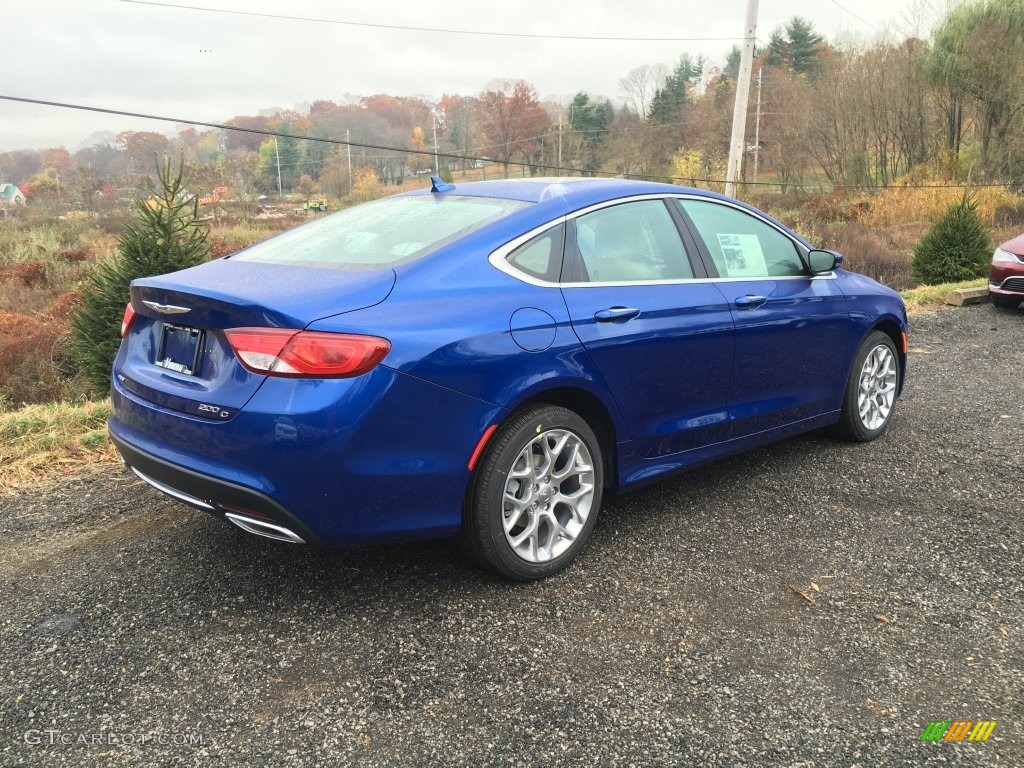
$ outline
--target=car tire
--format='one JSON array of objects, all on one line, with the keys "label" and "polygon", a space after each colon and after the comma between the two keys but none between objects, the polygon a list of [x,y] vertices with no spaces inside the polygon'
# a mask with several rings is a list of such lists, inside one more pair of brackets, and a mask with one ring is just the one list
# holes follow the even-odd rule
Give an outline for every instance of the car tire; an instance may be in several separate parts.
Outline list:
[{"label": "car tire", "polygon": [[992,303],[996,308],[1007,309],[1015,309],[1020,304],[1022,299],[1009,298],[990,294],[990,296]]},{"label": "car tire", "polygon": [[871,441],[882,435],[888,427],[895,404],[900,375],[900,359],[893,341],[887,334],[874,330],[862,343],[856,355],[847,380],[840,418],[837,428],[840,436],[848,440],[859,442]]},{"label": "car tire", "polygon": [[465,502],[461,539],[470,556],[483,566],[507,578],[526,582],[550,576],[566,567],[582,551],[594,528],[602,500],[603,466],[600,444],[589,424],[577,414],[560,406],[544,405],[529,408],[514,415],[495,432],[476,467]]}]

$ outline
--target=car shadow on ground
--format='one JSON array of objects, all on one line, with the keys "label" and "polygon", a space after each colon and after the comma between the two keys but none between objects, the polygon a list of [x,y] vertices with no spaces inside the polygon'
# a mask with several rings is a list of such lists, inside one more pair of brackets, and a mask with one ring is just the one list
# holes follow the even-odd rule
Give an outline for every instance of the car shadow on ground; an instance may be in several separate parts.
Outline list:
[{"label": "car shadow on ground", "polygon": [[[717,520],[723,528],[739,526],[750,511],[742,502],[746,489],[762,485],[767,479],[797,472],[801,466],[842,445],[819,433],[798,437],[692,470],[606,500],[589,546],[568,570],[538,584],[520,584],[492,575],[469,560],[454,537],[412,542],[385,542],[346,547],[338,546],[305,547],[254,537],[201,512],[174,505],[166,513],[176,517],[173,528],[152,541],[164,566],[178,572],[170,577],[180,585],[201,577],[206,590],[218,582],[221,588],[211,591],[211,605],[226,592],[238,591],[259,602],[273,604],[284,601],[371,599],[385,591],[395,594],[499,593],[600,578],[599,571],[615,571],[624,540],[635,556],[637,547],[663,548],[671,545],[670,539],[692,524],[706,525],[706,503],[709,498],[733,498],[734,517]],[[770,509],[759,508],[758,515],[773,515]],[[139,497],[151,492],[140,485]]]}]

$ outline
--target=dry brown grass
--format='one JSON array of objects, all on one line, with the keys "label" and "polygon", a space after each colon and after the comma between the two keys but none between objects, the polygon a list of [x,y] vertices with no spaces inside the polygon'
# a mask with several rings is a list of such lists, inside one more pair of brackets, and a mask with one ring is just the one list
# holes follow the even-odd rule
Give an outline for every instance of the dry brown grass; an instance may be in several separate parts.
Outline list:
[{"label": "dry brown grass", "polygon": [[109,400],[76,404],[61,403],[29,406],[14,411],[0,412],[0,492],[9,491],[74,471],[83,466],[116,458],[116,452],[107,435],[106,422],[110,408]]},{"label": "dry brown grass", "polygon": [[905,290],[913,285],[910,267],[912,249],[898,244],[888,231],[871,228],[855,222],[844,225],[822,226],[820,245],[839,251],[844,255],[844,268],[866,275],[897,290]]},{"label": "dry brown grass", "polygon": [[[909,187],[892,186],[872,196],[863,196],[856,201],[863,206],[854,219],[866,225],[876,227],[889,227],[912,223],[922,223],[928,225],[935,222],[945,214],[951,205],[960,200],[964,193],[964,188],[951,186]],[[997,210],[1003,218],[1007,210],[1015,211],[1021,199],[1005,187],[985,187],[970,190],[978,205],[978,212],[984,222],[990,226],[995,222]]]},{"label": "dry brown grass", "polygon": [[16,405],[62,400],[71,394],[71,375],[73,368],[68,357],[65,343],[66,323],[46,316],[32,316],[0,311],[0,402]]}]

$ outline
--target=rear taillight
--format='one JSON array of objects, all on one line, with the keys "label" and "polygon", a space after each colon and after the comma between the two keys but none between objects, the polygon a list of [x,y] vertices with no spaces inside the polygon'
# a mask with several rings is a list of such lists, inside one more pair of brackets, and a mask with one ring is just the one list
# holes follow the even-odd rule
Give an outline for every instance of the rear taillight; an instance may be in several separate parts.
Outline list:
[{"label": "rear taillight", "polygon": [[136,314],[130,302],[126,306],[122,319],[120,333],[121,338],[124,338],[127,334],[130,328]]},{"label": "rear taillight", "polygon": [[371,370],[384,358],[390,349],[390,343],[385,339],[368,336],[274,328],[237,328],[224,331],[229,343],[243,366],[254,373],[278,376],[319,378],[359,376]]}]

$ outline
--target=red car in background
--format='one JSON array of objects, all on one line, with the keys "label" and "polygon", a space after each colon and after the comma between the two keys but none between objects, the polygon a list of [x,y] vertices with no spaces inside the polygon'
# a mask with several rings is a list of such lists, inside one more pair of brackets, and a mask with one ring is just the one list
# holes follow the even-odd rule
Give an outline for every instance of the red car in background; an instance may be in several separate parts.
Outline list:
[{"label": "red car in background", "polygon": [[1008,308],[1016,308],[1024,299],[1024,235],[1021,235],[1000,245],[994,252],[989,277],[989,292],[992,303],[997,307]]}]

